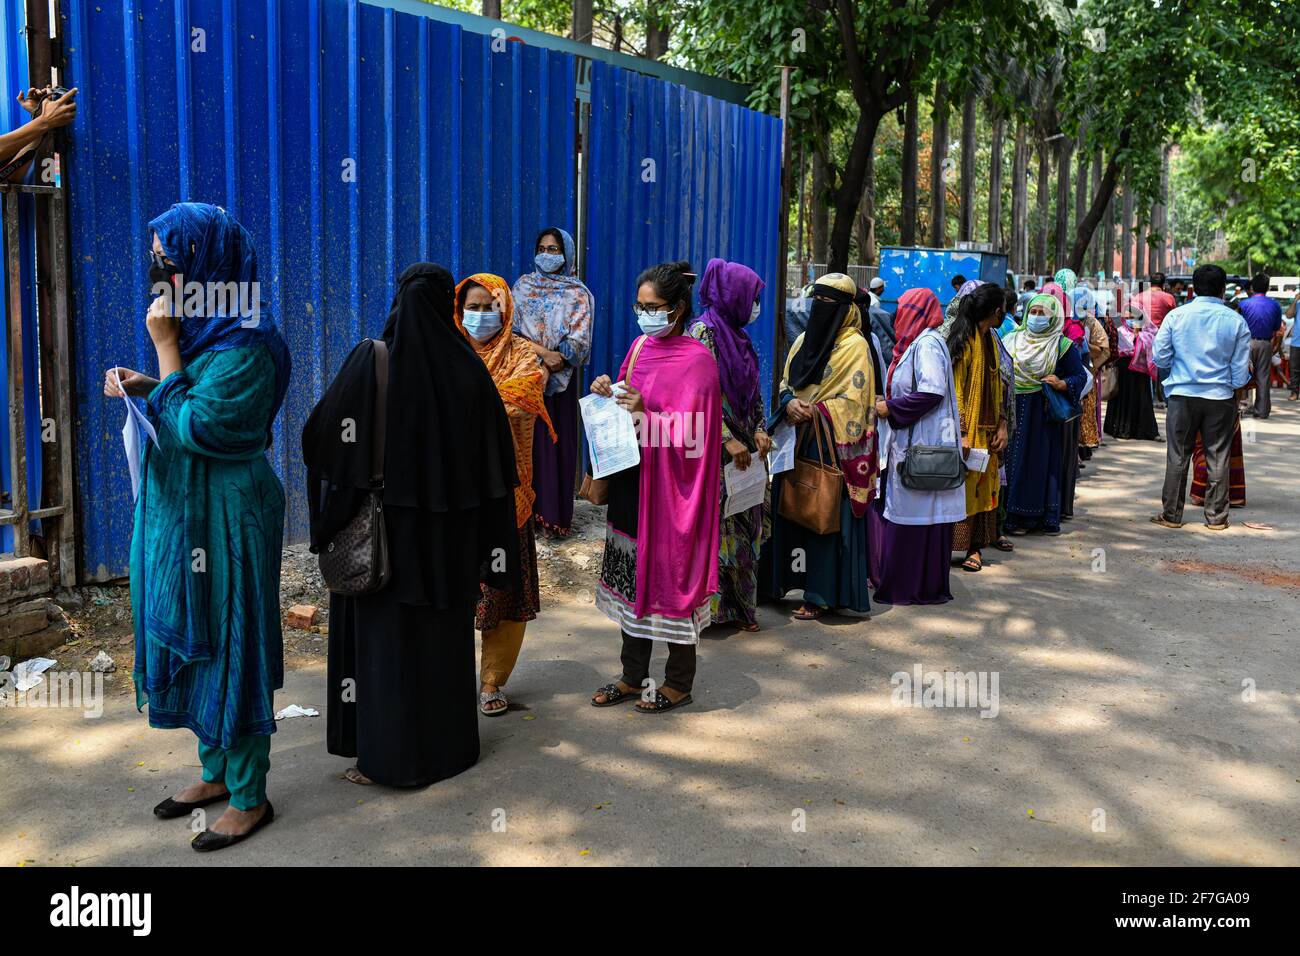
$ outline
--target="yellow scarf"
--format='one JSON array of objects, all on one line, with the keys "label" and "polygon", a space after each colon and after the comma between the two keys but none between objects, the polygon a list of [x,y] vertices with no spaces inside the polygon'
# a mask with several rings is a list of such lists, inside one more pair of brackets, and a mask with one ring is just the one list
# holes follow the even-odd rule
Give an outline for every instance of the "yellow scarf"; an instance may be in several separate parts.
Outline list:
[{"label": "yellow scarf", "polygon": [[[1002,417],[1003,386],[999,371],[996,346],[989,338],[990,333],[977,331],[953,367],[962,434],[968,438],[972,448],[987,449],[997,431],[998,424]],[[999,461],[997,454],[992,454],[984,472],[969,470],[966,477],[967,515],[974,515],[997,507]]]}]

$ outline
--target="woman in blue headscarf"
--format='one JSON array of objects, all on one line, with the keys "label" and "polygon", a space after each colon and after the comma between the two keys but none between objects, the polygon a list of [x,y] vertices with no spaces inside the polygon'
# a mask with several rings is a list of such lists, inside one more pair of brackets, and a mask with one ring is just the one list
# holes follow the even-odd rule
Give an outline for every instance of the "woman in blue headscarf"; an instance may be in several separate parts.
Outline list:
[{"label": "woman in blue headscarf", "polygon": [[150,223],[153,300],[145,320],[157,354],[160,381],[128,369],[109,369],[104,393],[144,397],[158,439],[145,441],[130,553],[130,581],[135,634],[135,681],[138,708],[148,704],[151,727],[191,729],[197,737],[203,778],[153,808],[159,818],[187,817],[197,808],[229,798],[228,810],[190,844],[200,852],[235,844],[274,819],[265,788],[274,723],[273,692],[283,685],[283,661],[279,606],[279,581],[285,499],[283,489],[264,453],[290,377],[290,357],[284,340],[259,301],[256,256],[249,233],[220,206],[180,202]]}]

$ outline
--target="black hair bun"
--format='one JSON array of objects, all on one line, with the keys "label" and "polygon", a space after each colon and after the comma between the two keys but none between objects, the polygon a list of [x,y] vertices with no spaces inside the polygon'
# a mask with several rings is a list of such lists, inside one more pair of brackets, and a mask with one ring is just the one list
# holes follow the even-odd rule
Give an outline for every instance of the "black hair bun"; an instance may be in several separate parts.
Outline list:
[{"label": "black hair bun", "polygon": [[698,276],[693,270],[690,262],[685,260],[680,260],[670,264],[671,268],[692,284],[695,282]]}]

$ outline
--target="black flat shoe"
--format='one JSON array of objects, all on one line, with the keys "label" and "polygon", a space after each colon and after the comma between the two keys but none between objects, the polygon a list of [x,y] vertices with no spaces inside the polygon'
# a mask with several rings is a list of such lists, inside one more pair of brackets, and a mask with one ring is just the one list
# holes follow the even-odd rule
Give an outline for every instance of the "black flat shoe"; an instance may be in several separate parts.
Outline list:
[{"label": "black flat shoe", "polygon": [[219,850],[232,846],[245,840],[264,826],[272,822],[274,818],[274,811],[272,805],[268,799],[266,806],[266,810],[259,820],[244,834],[221,834],[205,828],[191,843],[192,848],[199,852],[207,852]]},{"label": "black flat shoe", "polygon": [[201,801],[193,802],[180,802],[168,797],[153,808],[154,815],[161,819],[170,819],[187,816],[194,810],[229,798],[229,792],[224,792]]}]

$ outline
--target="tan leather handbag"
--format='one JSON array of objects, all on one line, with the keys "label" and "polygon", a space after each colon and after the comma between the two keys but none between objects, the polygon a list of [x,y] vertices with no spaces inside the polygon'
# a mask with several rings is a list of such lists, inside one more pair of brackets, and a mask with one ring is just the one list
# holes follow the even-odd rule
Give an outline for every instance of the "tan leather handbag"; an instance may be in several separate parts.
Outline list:
[{"label": "tan leather handbag", "polygon": [[[793,469],[786,473],[778,513],[782,516],[816,534],[838,533],[840,528],[840,513],[844,484],[843,474],[835,464],[834,447],[829,425],[819,410],[815,410],[813,427],[821,461],[796,457]],[[826,446],[823,445],[823,432],[826,432]],[[831,465],[822,464],[827,460],[832,461]],[[825,452],[829,446],[830,456]]]},{"label": "tan leather handbag", "polygon": [[[578,493],[578,497],[598,506],[604,506],[608,504],[609,492],[609,480],[605,478],[595,478],[589,473],[585,473]],[[624,381],[630,384],[632,373],[636,360],[647,337],[643,334],[637,342],[629,363]]]}]

